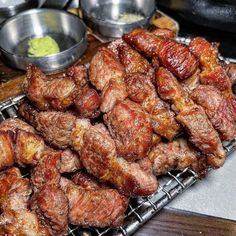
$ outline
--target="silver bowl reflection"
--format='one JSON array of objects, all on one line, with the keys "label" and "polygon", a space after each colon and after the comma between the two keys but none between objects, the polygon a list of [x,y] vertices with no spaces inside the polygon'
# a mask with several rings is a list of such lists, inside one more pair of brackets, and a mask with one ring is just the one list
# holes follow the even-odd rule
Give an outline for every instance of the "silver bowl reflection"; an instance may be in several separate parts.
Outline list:
[{"label": "silver bowl reflection", "polygon": [[[120,37],[125,33],[130,31],[135,28],[147,26],[151,17],[153,14],[156,8],[155,4],[155,0],[115,0],[117,1],[109,0],[80,0],[80,7],[82,11],[85,22],[92,28],[99,33],[105,36],[117,38]],[[120,14],[128,14],[135,14],[142,15],[143,19],[131,23],[127,23],[119,21]]]},{"label": "silver bowl reflection", "polygon": [[26,1],[17,4],[17,2],[16,0],[15,5],[13,5],[6,7],[1,7],[1,3],[0,6],[0,23],[1,23],[7,19],[19,13],[28,9],[30,9],[38,6],[38,0],[24,0]]},{"label": "silver bowl reflection", "polygon": [[[52,9],[33,9],[21,13],[7,20],[0,31],[0,48],[3,60],[7,63],[16,68],[25,70],[27,65],[31,63],[35,64],[41,68],[46,73],[58,71],[70,65],[77,60],[84,52],[87,46],[86,27],[84,23],[76,16],[63,11]],[[28,42],[30,38],[44,36],[46,35],[51,36],[59,44],[60,52],[49,56],[39,57],[28,57],[27,53],[28,49]]]}]

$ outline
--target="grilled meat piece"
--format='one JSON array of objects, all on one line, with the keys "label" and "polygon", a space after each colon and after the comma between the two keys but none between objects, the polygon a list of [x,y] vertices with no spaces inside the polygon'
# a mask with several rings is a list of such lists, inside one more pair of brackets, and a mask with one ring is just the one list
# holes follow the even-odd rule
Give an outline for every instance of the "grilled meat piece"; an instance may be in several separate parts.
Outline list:
[{"label": "grilled meat piece", "polygon": [[95,86],[97,90],[102,91],[101,107],[100,108],[102,112],[107,112],[115,105],[116,101],[123,100],[127,97],[127,93],[125,87],[123,79],[124,73],[124,69],[120,62],[119,62],[114,54],[111,49],[103,47],[104,48],[100,48],[91,61],[89,71],[89,76],[91,83]]},{"label": "grilled meat piece", "polygon": [[77,185],[83,188],[83,189],[90,190],[97,190],[103,188],[108,188],[108,186],[106,184],[98,182],[98,180],[93,176],[87,173],[86,171],[82,170],[81,171],[77,171],[72,177],[72,181]]},{"label": "grilled meat piece", "polygon": [[236,64],[234,63],[230,63],[232,64],[225,65],[225,68],[228,76],[230,80],[232,85],[235,85],[236,83]]},{"label": "grilled meat piece", "polygon": [[31,101],[41,110],[47,110],[51,108],[58,110],[64,110],[73,104],[73,101],[77,94],[76,85],[72,79],[63,77],[51,80],[46,77],[35,65],[30,64],[27,68],[27,72],[26,76],[27,78],[24,82],[22,87],[24,92]]},{"label": "grilled meat piece", "polygon": [[98,90],[102,91],[104,87],[111,79],[116,78],[122,78],[124,74],[124,69],[122,65],[116,58],[114,53],[109,49],[102,46],[94,56],[91,61],[89,71],[89,78],[91,82]]},{"label": "grilled meat piece", "polygon": [[102,92],[101,98],[102,102],[100,107],[101,111],[105,112],[106,113],[110,111],[111,111],[115,104],[119,101],[123,101],[128,95],[126,90],[126,86],[123,79],[124,79],[123,77],[121,78],[111,79],[105,86]]},{"label": "grilled meat piece", "polygon": [[185,79],[189,77],[194,74],[198,66],[198,62],[194,55],[192,55],[189,49],[185,46],[179,43],[172,39],[166,39],[162,37],[159,37],[144,29],[136,29],[122,36],[123,40],[127,43],[132,46],[137,50],[149,57],[159,57],[160,63],[170,70],[174,74],[181,79]]},{"label": "grilled meat piece", "polygon": [[10,118],[5,120],[0,123],[0,131],[11,131],[11,133],[16,134],[17,130],[23,130],[31,133],[35,133],[35,132],[34,128],[25,122],[17,118]]},{"label": "grilled meat piece", "polygon": [[81,153],[81,160],[87,171],[97,177],[102,181],[106,181],[111,183],[122,193],[127,196],[146,196],[151,194],[155,192],[158,186],[155,177],[142,171],[137,163],[130,163],[123,159],[116,156],[116,149],[114,141],[110,136],[104,125],[99,124],[90,128],[84,135],[84,147]]},{"label": "grilled meat piece", "polygon": [[82,147],[83,140],[83,133],[88,127],[89,129],[90,124],[89,120],[85,119],[77,119],[77,117],[70,113],[56,112],[37,112],[33,107],[26,103],[22,103],[19,107],[19,114],[32,125],[36,128],[48,143],[58,148],[64,149],[72,145],[77,152]]},{"label": "grilled meat piece", "polygon": [[221,94],[219,90],[212,86],[208,85],[200,85],[192,92],[191,97],[195,102],[203,107],[207,115],[214,127],[220,134],[222,140],[231,140],[236,137],[236,125],[232,116],[226,100]]},{"label": "grilled meat piece", "polygon": [[212,85],[220,90],[227,101],[230,107],[233,116],[236,122],[236,97],[233,93],[232,91],[232,87],[230,79],[226,71],[221,65],[218,58],[218,50],[217,46],[219,45],[209,43],[206,39],[200,37],[196,37],[191,40],[189,47],[192,53],[198,57],[203,70],[200,76],[200,80],[202,84]]},{"label": "grilled meat piece", "polygon": [[213,167],[220,167],[224,163],[225,157],[225,153],[221,142],[218,134],[213,127],[211,123],[207,117],[203,108],[195,103],[189,98],[188,94],[179,83],[175,77],[167,70],[161,67],[156,73],[157,87],[159,94],[162,99],[166,100],[173,105],[177,114],[178,114],[176,118],[186,129],[190,137],[190,141],[196,146],[205,154],[208,156],[209,164]]},{"label": "grilled meat piece", "polygon": [[70,149],[66,149],[61,152],[60,164],[60,168],[59,169],[60,173],[71,173],[75,172],[75,171],[83,168],[82,164],[79,158],[78,154]]},{"label": "grilled meat piece", "polygon": [[80,225],[86,227],[90,226],[101,227],[105,227],[110,226],[114,228],[119,227],[122,223],[124,218],[124,214],[126,210],[128,205],[128,199],[121,195],[115,190],[110,189],[88,190],[82,188],[76,185],[71,181],[67,179],[62,177],[60,183],[61,187],[65,193],[69,201],[69,219],[70,223]]},{"label": "grilled meat piece", "polygon": [[100,97],[97,91],[89,86],[88,81],[88,79],[87,70],[85,66],[73,66],[67,70],[66,75],[70,76],[70,77],[75,83],[77,87],[78,92],[76,97],[74,100],[74,104],[76,109],[79,113],[81,117],[88,118],[94,118],[98,117],[100,113],[99,109],[101,101]]},{"label": "grilled meat piece", "polygon": [[192,147],[190,143],[188,143],[184,138],[179,138],[172,142],[166,143],[160,143],[155,146],[150,152],[147,159],[151,160],[153,173],[158,176],[158,175],[162,175],[172,170],[182,170],[187,167],[191,167],[202,177],[207,174],[207,167],[206,158],[198,151]]},{"label": "grilled meat piece", "polygon": [[50,235],[47,229],[42,225],[38,219],[35,214],[27,209],[27,204],[29,197],[31,193],[31,189],[27,178],[22,178],[22,177],[18,168],[13,167],[5,171],[0,173],[0,207],[2,211],[0,217],[0,232],[4,235],[14,235],[37,236],[48,236]]},{"label": "grilled meat piece", "polygon": [[9,132],[1,131],[0,132],[0,170],[2,170],[13,165],[14,163],[14,148],[12,142],[12,138]]},{"label": "grilled meat piece", "polygon": [[151,121],[147,113],[137,104],[129,100],[126,100],[121,102],[117,102],[111,111],[104,116],[104,120],[109,130],[112,137],[115,141],[118,155],[128,160],[134,160],[144,158],[147,154],[151,146],[152,142],[152,130]]},{"label": "grilled meat piece", "polygon": [[190,93],[196,88],[200,85],[200,69],[197,69],[195,73],[192,76],[181,82],[181,84],[188,93]]},{"label": "grilled meat piece", "polygon": [[[83,167],[79,159],[78,154],[74,152],[69,149],[62,150],[53,150],[46,145],[41,137],[37,135],[32,127],[26,123],[18,119],[8,119],[0,124],[0,152],[2,158],[0,162],[1,166],[0,169],[3,169],[5,167],[14,165],[14,161],[20,166],[24,167],[29,165],[30,166],[35,166],[45,155],[49,150],[56,152],[60,157],[60,173],[73,172]],[[14,146],[15,151],[12,150]],[[13,133],[15,135],[9,135]],[[16,128],[18,125],[19,129]]]},{"label": "grilled meat piece", "polygon": [[136,51],[132,49],[129,45],[122,40],[120,39],[110,43],[107,47],[111,48],[124,67],[125,71],[125,73],[142,73],[146,75],[146,78],[148,78],[152,81],[154,81],[155,75],[154,70],[147,60]]},{"label": "grilled meat piece", "polygon": [[148,78],[144,74],[136,73],[131,74],[127,74],[125,78],[127,89],[129,96],[129,98],[138,103],[146,110],[150,116],[153,130],[158,134],[170,140],[171,140],[179,133],[180,129],[180,125],[176,122],[175,118],[175,114],[171,111],[169,105],[161,100],[158,96],[156,90],[154,86]]},{"label": "grilled meat piece", "polygon": [[17,163],[21,166],[32,165],[36,165],[40,159],[42,157],[43,153],[47,147],[46,146],[43,139],[39,136],[33,133],[28,132],[23,130],[18,130],[16,134],[15,149],[15,159]]},{"label": "grilled meat piece", "polygon": [[31,181],[34,187],[34,192],[36,192],[40,190],[44,185],[50,185],[59,186],[59,183],[61,176],[59,172],[60,166],[60,154],[61,153],[50,150],[50,151],[45,152],[43,157],[40,160],[36,166],[32,169],[31,174]]},{"label": "grilled meat piece", "polygon": [[[23,90],[27,96],[34,104],[38,108],[41,110],[47,110],[52,109],[65,111],[69,106],[75,105],[76,109],[79,111],[81,116],[91,118],[97,117],[99,113],[100,98],[97,92],[93,89],[89,87],[87,77],[87,69],[83,66],[75,66],[67,70],[66,74],[62,77],[57,78],[53,79],[47,77],[34,65],[30,64],[27,68],[27,77],[23,84]],[[93,102],[87,100],[93,98]]]},{"label": "grilled meat piece", "polygon": [[31,199],[30,204],[31,209],[35,212],[37,216],[40,220],[48,229],[51,235],[60,235],[58,236],[68,235],[68,213],[69,209],[68,200],[65,194],[61,189],[54,185],[44,185],[37,194],[36,192]]},{"label": "grilled meat piece", "polygon": [[156,28],[152,30],[151,33],[159,37],[162,37],[168,39],[174,39],[176,37],[176,33],[173,31],[169,29],[163,28]]},{"label": "grilled meat piece", "polygon": [[101,101],[101,99],[96,90],[88,87],[87,87],[83,89],[79,95],[75,98],[74,103],[76,109],[79,113],[81,117],[88,118],[94,118],[98,117],[100,113],[99,109]]}]

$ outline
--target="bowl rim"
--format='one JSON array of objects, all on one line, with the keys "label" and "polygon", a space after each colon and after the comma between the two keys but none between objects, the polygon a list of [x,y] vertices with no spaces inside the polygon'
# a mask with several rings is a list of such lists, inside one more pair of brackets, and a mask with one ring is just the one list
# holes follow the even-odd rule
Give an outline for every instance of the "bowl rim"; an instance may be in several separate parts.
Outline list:
[{"label": "bowl rim", "polygon": [[7,7],[0,7],[0,11],[13,10],[17,8],[25,7],[29,5],[27,4],[30,4],[30,0],[25,0],[25,1],[19,4],[12,5]]},{"label": "bowl rim", "polygon": [[37,57],[33,57],[21,55],[14,53],[10,52],[2,47],[1,43],[0,46],[0,50],[3,51],[3,52],[18,58],[32,58],[35,60],[39,59],[37,60],[48,58],[52,58],[57,56],[61,54],[67,53],[75,48],[85,41],[88,41],[86,40],[87,36],[87,32],[85,23],[77,16],[71,13],[64,11],[56,9],[44,8],[42,9],[32,9],[26,10],[12,17],[5,21],[0,30],[0,37],[1,35],[2,29],[3,29],[5,25],[15,19],[22,16],[23,15],[27,15],[32,12],[40,12],[44,11],[61,13],[64,14],[69,15],[74,18],[80,22],[82,27],[83,27],[83,35],[79,41],[77,42],[72,46],[65,50],[50,55]]},{"label": "bowl rim", "polygon": [[83,1],[80,0],[80,8],[84,14],[85,13],[87,16],[87,17],[96,22],[100,24],[109,24],[111,27],[112,25],[117,26],[132,25],[144,23],[153,16],[154,12],[156,11],[157,7],[155,3],[155,1],[153,1],[155,7],[153,9],[149,15],[144,15],[144,18],[137,21],[132,22],[128,22],[114,21],[109,19],[105,20],[98,18],[95,17],[90,14],[90,12],[89,12],[83,8]]}]

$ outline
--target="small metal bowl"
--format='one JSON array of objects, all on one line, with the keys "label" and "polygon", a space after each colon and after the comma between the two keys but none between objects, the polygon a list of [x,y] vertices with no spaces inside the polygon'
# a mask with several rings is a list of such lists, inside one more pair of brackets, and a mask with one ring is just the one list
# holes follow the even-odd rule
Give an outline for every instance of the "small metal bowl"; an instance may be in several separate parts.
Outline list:
[{"label": "small metal bowl", "polygon": [[[83,54],[87,47],[86,28],[85,24],[76,16],[63,11],[52,9],[33,9],[21,13],[7,20],[0,31],[0,48],[3,60],[10,65],[19,69],[25,70],[28,64],[32,63],[40,67],[42,71],[49,73],[61,70],[76,61]],[[35,37],[41,37],[46,35],[50,36],[59,44],[60,52],[52,55],[41,57],[28,57],[27,53],[28,49],[28,40]]]},{"label": "small metal bowl", "polygon": [[[117,1],[109,0],[80,0],[80,7],[82,11],[85,22],[92,28],[99,33],[104,36],[116,38],[120,37],[125,33],[129,32],[135,28],[142,27],[146,27],[149,23],[149,21],[156,9],[155,0],[115,0]],[[130,23],[127,23],[119,21],[120,14],[128,13],[139,14],[145,17],[141,20]]]},{"label": "small metal bowl", "polygon": [[8,7],[1,7],[0,5],[0,24],[7,19],[25,10],[33,8],[38,6],[38,1],[36,0],[25,0],[25,2],[19,4],[18,5],[16,0],[16,4]]}]

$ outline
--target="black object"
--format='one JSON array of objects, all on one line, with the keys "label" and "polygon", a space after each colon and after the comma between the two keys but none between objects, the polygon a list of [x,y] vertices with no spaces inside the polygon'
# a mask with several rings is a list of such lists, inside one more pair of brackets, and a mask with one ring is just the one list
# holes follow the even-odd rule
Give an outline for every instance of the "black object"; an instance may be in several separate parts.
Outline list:
[{"label": "black object", "polygon": [[183,18],[194,23],[230,32],[236,32],[236,1],[234,0],[177,0],[157,0],[157,5],[164,7],[168,9],[173,10],[179,14]]}]

